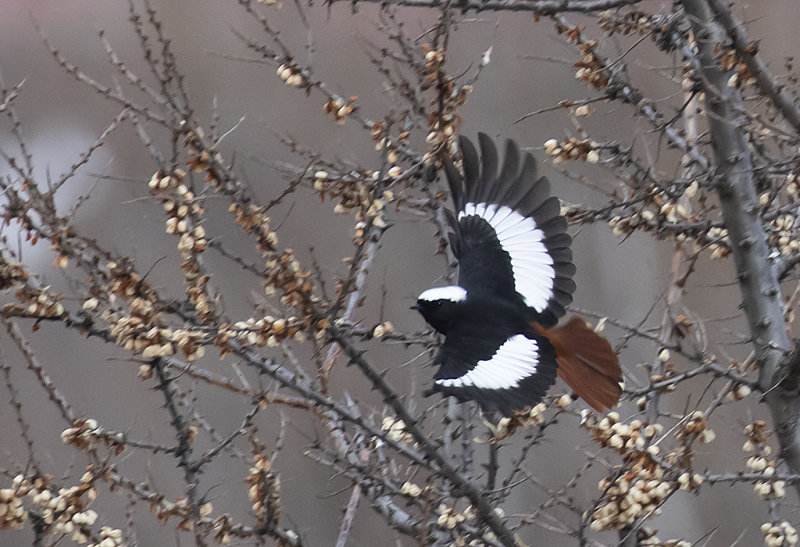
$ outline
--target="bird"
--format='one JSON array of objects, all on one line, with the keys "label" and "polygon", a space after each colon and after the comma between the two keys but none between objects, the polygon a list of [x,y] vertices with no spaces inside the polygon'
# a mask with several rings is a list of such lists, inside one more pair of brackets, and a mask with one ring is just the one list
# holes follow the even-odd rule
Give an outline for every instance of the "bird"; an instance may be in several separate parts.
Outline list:
[{"label": "bird", "polygon": [[432,364],[439,366],[427,395],[438,393],[456,398],[460,402],[475,400],[484,411],[511,416],[541,402],[558,375],[590,406],[599,412],[612,408],[620,401],[622,376],[618,358],[608,341],[575,316],[559,327],[576,288],[573,278],[576,272],[567,225],[558,198],[552,195],[548,178],[538,175],[536,161],[530,153],[522,155],[514,140],[506,140],[504,159],[500,165],[497,148],[488,134],[478,133],[479,154],[469,138],[459,137],[463,176],[448,155],[444,157],[444,170],[454,207],[444,211],[449,231],[449,247],[458,264],[458,284],[424,289],[413,307],[444,339]]}]

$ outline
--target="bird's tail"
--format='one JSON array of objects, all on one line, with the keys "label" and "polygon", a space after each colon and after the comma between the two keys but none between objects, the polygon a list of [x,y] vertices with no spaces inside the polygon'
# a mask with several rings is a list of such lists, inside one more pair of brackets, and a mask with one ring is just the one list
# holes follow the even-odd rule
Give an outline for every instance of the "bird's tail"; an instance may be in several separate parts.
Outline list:
[{"label": "bird's tail", "polygon": [[593,408],[598,411],[612,408],[618,403],[621,391],[622,374],[617,357],[608,341],[593,331],[582,319],[575,317],[564,325],[546,329],[538,325],[533,326],[535,330],[549,339],[555,350],[558,375],[582,398]]}]

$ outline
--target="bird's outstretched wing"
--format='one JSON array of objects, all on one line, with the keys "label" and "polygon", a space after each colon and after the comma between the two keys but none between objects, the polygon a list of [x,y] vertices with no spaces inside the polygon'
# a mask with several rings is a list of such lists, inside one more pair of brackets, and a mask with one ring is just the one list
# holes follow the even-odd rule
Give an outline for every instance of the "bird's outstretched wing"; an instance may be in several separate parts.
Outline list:
[{"label": "bird's outstretched wing", "polygon": [[502,331],[490,329],[473,332],[475,325],[466,324],[449,332],[434,362],[440,367],[435,377],[432,391],[454,396],[461,401],[474,400],[486,411],[498,411],[505,415],[539,402],[556,379],[556,361],[553,347],[544,336],[516,334],[507,337]]},{"label": "bird's outstretched wing", "polygon": [[471,142],[462,136],[459,142],[462,154],[463,177],[449,159],[445,163],[446,174],[455,205],[455,213],[449,212],[448,219],[453,231],[450,235],[451,248],[459,263],[459,284],[469,291],[477,290],[508,298],[521,297],[524,303],[538,313],[537,322],[546,327],[554,326],[565,312],[565,308],[572,300],[575,284],[572,278],[575,272],[565,218],[561,215],[558,199],[550,195],[550,186],[546,177],[538,177],[535,160],[530,154],[524,154],[520,170],[520,151],[513,141],[507,141],[504,161],[498,175],[498,153],[487,134],[479,133],[480,157]]},{"label": "bird's outstretched wing", "polygon": [[462,137],[460,141],[463,174],[447,159],[445,169],[455,208],[448,216],[452,252],[459,262],[459,284],[464,297],[457,302],[462,314],[448,323],[445,340],[434,362],[438,367],[432,391],[454,396],[461,400],[476,400],[484,410],[497,410],[507,415],[540,401],[554,382],[557,373],[596,410],[610,408],[618,402],[622,377],[617,357],[608,342],[589,328],[582,320],[575,319],[560,327],[556,326],[575,290],[573,262],[566,220],[561,214],[558,200],[550,195],[550,186],[546,178],[537,176],[535,160],[530,154],[521,155],[514,141],[507,141],[505,156],[501,167],[495,146],[486,134],[479,135],[480,156],[470,141]]}]

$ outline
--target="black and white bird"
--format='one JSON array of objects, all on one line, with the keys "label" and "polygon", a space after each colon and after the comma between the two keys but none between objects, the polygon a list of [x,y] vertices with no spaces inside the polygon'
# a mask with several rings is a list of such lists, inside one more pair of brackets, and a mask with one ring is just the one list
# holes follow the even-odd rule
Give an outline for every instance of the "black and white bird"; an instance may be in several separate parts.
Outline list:
[{"label": "black and white bird", "polygon": [[514,141],[507,141],[504,161],[498,175],[499,158],[494,144],[486,134],[478,134],[481,158],[468,138],[460,138],[463,176],[448,158],[445,162],[445,170],[456,211],[445,211],[452,233],[448,234],[452,252],[459,263],[458,285],[435,287],[420,293],[415,307],[428,323],[446,337],[433,363],[439,366],[431,391],[478,402],[484,410],[509,414],[540,402],[559,374],[580,397],[597,410],[613,407],[619,401],[621,372],[618,361],[609,343],[576,317],[560,327],[556,326],[572,298],[576,268],[573,264],[566,219],[561,215],[559,200],[551,195],[548,179],[538,176],[534,157],[525,153],[520,170],[520,152]]}]

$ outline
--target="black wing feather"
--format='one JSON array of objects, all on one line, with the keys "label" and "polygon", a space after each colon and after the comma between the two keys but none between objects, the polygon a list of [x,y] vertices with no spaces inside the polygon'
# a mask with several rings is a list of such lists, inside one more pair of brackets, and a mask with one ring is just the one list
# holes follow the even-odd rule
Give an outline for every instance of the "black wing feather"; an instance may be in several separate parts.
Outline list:
[{"label": "black wing feather", "polygon": [[491,195],[496,192],[497,188],[502,182],[497,180],[498,154],[495,146],[492,140],[485,133],[479,133],[478,137],[481,153],[481,175],[479,179],[477,201],[484,202],[491,202]]},{"label": "black wing feather", "polygon": [[530,181],[535,181],[526,188],[524,192],[518,199],[518,204],[521,213],[527,212],[531,212],[538,208],[550,195],[551,190],[549,180],[544,177],[536,178],[537,174],[537,167],[535,159],[530,154],[526,154],[522,172],[519,178]]},{"label": "black wing feather", "polygon": [[[445,171],[457,212],[463,211],[468,203],[484,203],[508,207],[524,217],[532,218],[544,236],[542,242],[553,261],[552,295],[548,300],[546,309],[540,311],[538,320],[546,327],[554,325],[565,312],[565,308],[571,301],[575,286],[571,279],[575,274],[566,219],[561,215],[559,200],[550,195],[550,184],[547,178],[538,176],[535,158],[526,153],[520,170],[520,151],[512,140],[506,142],[504,159],[498,177],[497,172],[499,162],[496,147],[486,134],[479,133],[480,157],[471,141],[463,136],[459,140],[462,156],[463,177],[449,159],[445,160]],[[458,219],[456,215],[448,215],[448,221],[454,229],[450,239],[454,255],[460,261],[459,283],[468,290],[485,291],[499,295],[514,294],[517,285],[509,255],[503,248],[490,222],[476,215],[468,215]]]},{"label": "black wing feather", "polygon": [[[462,210],[466,203],[465,198],[464,187],[461,175],[453,163],[448,158],[444,163],[446,176],[456,211]],[[455,218],[452,211],[445,209],[446,213],[449,213],[450,217]]]},{"label": "black wing feather", "polygon": [[[536,404],[542,400],[550,386],[555,382],[557,367],[554,348],[544,336],[529,336],[537,342],[539,355],[536,365],[536,373],[523,378],[516,387],[497,389],[486,389],[474,385],[460,386],[446,386],[436,383],[428,394],[439,393],[456,397],[461,402],[474,399],[486,411],[497,411],[505,415],[511,415],[514,411]],[[434,362],[439,368],[434,379],[459,378],[476,367],[478,361],[489,360],[507,339],[506,335],[499,332],[471,332],[469,328],[449,333]]]},{"label": "black wing feather", "polygon": [[[501,181],[511,181],[516,178],[519,167],[520,157],[520,153],[515,143],[511,140],[507,140],[505,144],[505,151],[504,160],[498,180]],[[509,190],[513,189],[513,185],[509,183]],[[503,198],[498,197],[498,199],[504,199],[505,195]],[[534,171],[535,169],[535,162],[534,164]]]},{"label": "black wing feather", "polygon": [[454,255],[459,261],[459,285],[470,290],[470,288],[481,290],[487,279],[491,280],[492,293],[507,298],[515,298],[514,277],[508,253],[503,250],[491,225],[477,216],[468,216],[458,222],[458,233],[456,246],[458,253],[454,251]]},{"label": "black wing feather", "polygon": [[468,198],[475,193],[475,189],[480,175],[480,161],[476,150],[471,142],[467,139],[462,137],[459,141],[462,155],[462,164],[464,175],[464,183],[466,187],[466,197]]}]

